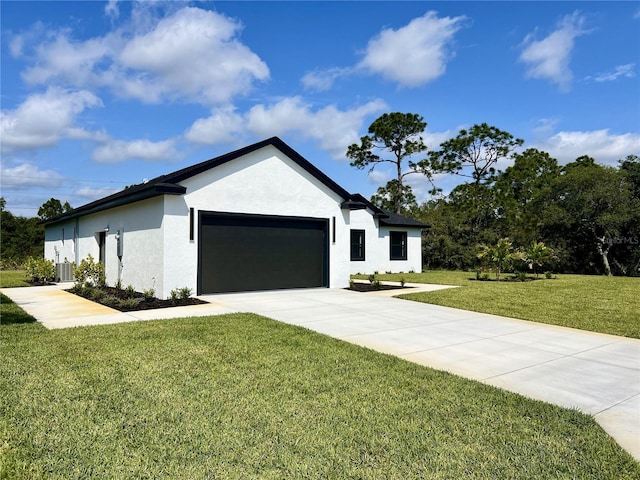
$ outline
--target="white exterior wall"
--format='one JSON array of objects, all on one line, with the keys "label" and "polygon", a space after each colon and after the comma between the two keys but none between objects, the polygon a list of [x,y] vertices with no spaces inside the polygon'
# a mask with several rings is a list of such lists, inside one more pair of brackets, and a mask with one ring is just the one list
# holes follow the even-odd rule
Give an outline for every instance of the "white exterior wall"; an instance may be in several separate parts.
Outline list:
[{"label": "white exterior wall", "polygon": [[69,221],[57,224],[51,228],[47,227],[45,230],[45,238],[44,259],[52,260],[56,263],[62,263],[66,262],[75,263],[76,241],[76,224],[74,219]]},{"label": "white exterior wall", "polygon": [[[138,291],[154,288],[157,298],[168,298],[172,289],[188,287],[196,294],[198,275],[198,254],[199,212],[217,212],[313,218],[327,220],[329,227],[329,287],[347,288],[351,273],[421,271],[421,229],[384,227],[378,228],[377,221],[369,210],[348,211],[340,208],[342,198],[275,147],[267,146],[180,182],[186,189],[185,195],[165,195],[110,209],[63,223],[46,226],[45,257],[62,261],[66,258],[77,262],[91,254],[97,261],[99,257],[98,233],[107,227],[105,265],[107,285],[116,285],[119,273],[123,287],[131,285]],[[391,230],[408,231],[408,258],[404,261],[390,261],[389,256],[389,234]],[[350,229],[365,229],[365,262],[350,261]],[[116,235],[119,229],[123,232],[123,258],[119,266]],[[189,209],[194,208],[194,239],[189,238]],[[65,228],[65,242],[62,244],[62,228]],[[78,239],[73,241],[74,228]],[[335,216],[335,233],[332,225]]]},{"label": "white exterior wall", "polygon": [[[163,252],[164,241],[162,233],[162,226],[164,211],[163,197],[157,197],[114,208],[98,214],[102,222],[108,221],[109,229],[107,236],[105,269],[108,285],[115,285],[118,279],[118,263],[116,235],[119,229],[122,233],[123,249],[120,279],[123,287],[131,285],[139,292],[153,288],[159,298],[163,298],[164,287],[163,264]],[[86,218],[80,218],[81,225]]]},{"label": "white exterior wall", "polygon": [[[91,254],[96,262],[99,258],[99,233],[107,228],[105,254],[105,271],[107,284],[114,286],[118,279],[119,260],[117,254],[117,244],[116,235],[119,229],[123,232],[123,253],[121,271],[121,281],[123,286],[132,285],[139,291],[155,287],[157,297],[163,292],[163,239],[161,230],[164,207],[162,196],[103,211],[95,214],[84,216],[69,222],[48,225],[45,230],[45,258],[55,260],[55,248],[61,248],[60,232],[64,224],[66,236],[67,225],[71,225],[71,233],[76,227],[77,237],[75,242],[64,241],[70,245],[64,249],[64,255],[77,264]],[[61,262],[64,258],[62,252],[59,256]],[[71,245],[75,247],[71,253]]]},{"label": "white exterior wall", "polygon": [[198,219],[194,217],[194,240],[189,242],[189,209],[183,196],[165,195],[164,200],[164,210],[165,214],[162,224],[162,235],[164,242],[162,249],[164,261],[162,274],[164,279],[162,292],[165,298],[169,297],[171,290],[186,287],[191,288],[195,296],[197,288],[198,254],[197,241]]},{"label": "white exterior wall", "polygon": [[[350,213],[350,220],[349,229],[360,230],[365,230],[365,261],[350,261],[350,273],[370,274],[376,272],[382,273],[389,272],[396,273],[413,271],[422,272],[421,230],[418,228],[378,226],[378,222],[369,210],[355,210]],[[390,260],[390,235],[390,231],[407,231],[407,260]]]},{"label": "white exterior wall", "polygon": [[[349,284],[349,235],[348,218],[340,208],[342,198],[277,149],[271,146],[261,149],[181,182],[188,189],[185,198],[187,212],[190,207],[195,208],[196,220],[199,211],[207,211],[316,218],[329,220],[329,287],[345,288]],[[180,255],[180,262],[189,264],[189,271],[197,272],[197,249],[198,241],[197,237]],[[332,217],[336,218],[336,242],[333,244]],[[184,229],[184,236],[188,239],[188,217]]]}]

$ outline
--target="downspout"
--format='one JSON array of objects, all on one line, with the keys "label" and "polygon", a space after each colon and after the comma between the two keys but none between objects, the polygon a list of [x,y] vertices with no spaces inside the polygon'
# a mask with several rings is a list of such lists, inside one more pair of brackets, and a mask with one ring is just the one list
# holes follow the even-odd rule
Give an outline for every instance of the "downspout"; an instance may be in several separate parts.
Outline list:
[{"label": "downspout", "polygon": [[80,223],[79,221],[79,217],[76,217],[75,226],[74,251],[75,250],[74,254],[75,258],[75,266],[78,267],[80,260],[79,256],[80,238],[80,234],[79,227]]}]

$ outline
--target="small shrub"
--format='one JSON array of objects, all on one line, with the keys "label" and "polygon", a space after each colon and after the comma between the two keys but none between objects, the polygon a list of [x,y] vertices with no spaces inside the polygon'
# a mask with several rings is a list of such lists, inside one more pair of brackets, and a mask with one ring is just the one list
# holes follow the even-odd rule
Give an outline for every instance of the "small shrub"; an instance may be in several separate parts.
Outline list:
[{"label": "small shrub", "polygon": [[390,274],[393,272],[390,270],[385,272],[387,273],[385,274]]},{"label": "small shrub", "polygon": [[381,282],[379,280],[374,280],[376,281],[372,282],[372,285],[374,289],[379,290],[381,287]]},{"label": "small shrub", "polygon": [[179,289],[178,290],[178,298],[182,300],[186,300],[187,299],[191,296],[193,292],[191,288],[187,287],[183,287]]},{"label": "small shrub", "polygon": [[170,300],[175,303],[177,300],[179,296],[179,293],[177,289],[174,289],[170,291]]},{"label": "small shrub", "polygon": [[415,273],[415,271],[413,268],[409,270],[410,275],[411,274]]},{"label": "small shrub", "polygon": [[402,287],[404,287],[406,282],[404,277],[403,277],[400,279],[400,283]]},{"label": "small shrub", "polygon": [[130,298],[134,298],[136,296],[136,292],[135,288],[131,285],[128,285],[125,290],[125,293],[126,297]]},{"label": "small shrub", "polygon": [[125,299],[119,299],[117,305],[118,308],[124,310],[131,310],[136,308],[139,302],[134,298],[127,298]]},{"label": "small shrub", "polygon": [[100,303],[106,306],[114,308],[118,308],[121,300],[116,296],[114,295],[106,294],[97,288],[96,291],[100,292],[102,294],[101,298],[99,302]]},{"label": "small shrub", "polygon": [[526,273],[521,271],[515,273],[514,278],[515,278],[519,281],[522,282],[526,281]]},{"label": "small shrub", "polygon": [[32,280],[33,281],[36,277],[36,261],[33,257],[28,257],[24,263],[25,276],[28,280]]},{"label": "small shrub", "polygon": [[546,271],[545,274],[544,273],[546,279],[552,279],[553,275],[554,274],[550,271]]},{"label": "small shrub", "polygon": [[119,291],[123,290],[122,289],[122,283],[121,279],[117,279],[119,280],[117,281],[114,288]]},{"label": "small shrub", "polygon": [[84,287],[84,291],[85,291],[89,299],[96,302],[103,303],[108,295],[103,291],[99,288],[95,287]]},{"label": "small shrub", "polygon": [[73,273],[77,286],[86,286],[103,287],[105,284],[105,276],[104,265],[100,262],[95,261],[91,254],[89,254],[86,259],[83,259],[78,266],[73,268]]},{"label": "small shrub", "polygon": [[[370,274],[368,277],[368,279],[371,285],[372,284],[376,281],[376,279],[375,274]],[[377,275],[377,272],[376,273]]]},{"label": "small shrub", "polygon": [[146,301],[150,301],[154,299],[155,297],[155,289],[151,288],[149,289],[145,289],[143,292],[143,296]]},{"label": "small shrub", "polygon": [[35,259],[30,256],[24,264],[26,277],[33,282],[42,282],[46,283],[54,279],[55,275],[55,264],[53,260],[47,260],[43,258]]},{"label": "small shrub", "polygon": [[379,273],[379,271],[374,271],[374,275],[378,275]]},{"label": "small shrub", "polygon": [[350,289],[354,289],[355,283],[351,278],[349,281],[349,287]]},{"label": "small shrub", "polygon": [[488,281],[489,279],[489,273],[485,272],[486,273],[482,273],[480,280],[483,281]]}]

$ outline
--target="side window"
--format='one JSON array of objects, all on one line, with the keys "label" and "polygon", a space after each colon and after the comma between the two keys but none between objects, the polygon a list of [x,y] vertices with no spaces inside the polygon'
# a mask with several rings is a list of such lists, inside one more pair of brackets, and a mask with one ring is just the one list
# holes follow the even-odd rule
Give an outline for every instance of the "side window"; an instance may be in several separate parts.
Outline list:
[{"label": "side window", "polygon": [[390,260],[407,260],[407,232],[399,231],[390,231]]},{"label": "side window", "polygon": [[351,230],[350,243],[351,241],[351,261],[365,261],[365,230]]}]

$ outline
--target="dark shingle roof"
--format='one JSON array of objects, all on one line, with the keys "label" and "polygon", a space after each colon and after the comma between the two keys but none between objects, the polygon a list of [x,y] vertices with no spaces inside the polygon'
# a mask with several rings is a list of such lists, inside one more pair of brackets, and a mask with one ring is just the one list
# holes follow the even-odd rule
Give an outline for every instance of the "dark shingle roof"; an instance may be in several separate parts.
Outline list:
[{"label": "dark shingle roof", "polygon": [[430,226],[423,223],[407,217],[388,211],[384,211],[385,216],[380,218],[380,224],[387,226],[410,227],[428,228]]},{"label": "dark shingle roof", "polygon": [[60,216],[45,221],[44,225],[67,221],[71,219],[161,195],[182,195],[186,193],[186,187],[179,184],[184,180],[270,145],[281,151],[326,186],[344,199],[343,208],[355,209],[370,208],[380,219],[382,225],[414,227],[426,227],[426,225],[402,216],[383,211],[358,194],[352,195],[289,146],[278,137],[273,137],[214,158],[150,180],[142,184],[135,185],[116,193],[77,208]]}]

